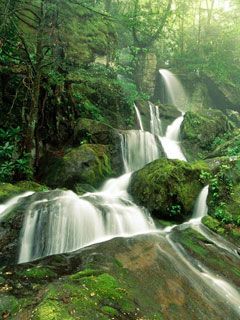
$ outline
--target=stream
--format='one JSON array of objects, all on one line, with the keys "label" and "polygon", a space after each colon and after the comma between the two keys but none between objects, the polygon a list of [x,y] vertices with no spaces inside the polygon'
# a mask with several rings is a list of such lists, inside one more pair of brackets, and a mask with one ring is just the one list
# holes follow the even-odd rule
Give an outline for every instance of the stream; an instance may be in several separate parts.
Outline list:
[{"label": "stream", "polygon": [[[147,164],[161,157],[161,145],[167,158],[187,161],[181,149],[179,138],[180,127],[184,118],[184,112],[168,126],[164,135],[159,108],[149,102],[150,124],[150,132],[144,131],[141,115],[136,105],[134,106],[140,130],[131,130],[121,133],[121,139],[122,155],[125,171],[123,175],[117,178],[108,180],[98,191],[78,196],[73,191],[57,191],[49,192],[38,199],[36,194],[28,193],[19,196],[0,206],[0,219],[4,218],[19,199],[26,197],[33,200],[27,209],[21,233],[19,256],[19,263],[24,263],[55,254],[71,252],[94,244],[104,242],[116,237],[131,237],[141,234],[157,234],[165,244],[161,246],[161,240],[158,246],[158,250],[169,258],[174,267],[181,273],[187,276],[195,289],[202,291],[202,287],[207,287],[221,303],[232,309],[234,314],[240,317],[240,297],[239,288],[211,270],[201,261],[189,254],[182,245],[175,240],[175,235],[191,228],[206,239],[210,246],[214,246],[218,250],[224,251],[230,258],[239,259],[236,247],[212,232],[202,225],[201,220],[207,213],[208,186],[204,187],[196,201],[195,208],[191,219],[179,225],[157,229],[152,218],[146,210],[135,205],[127,191],[132,173]],[[168,71],[160,70],[166,85],[166,90],[169,94],[169,100],[180,110],[186,98],[173,74]],[[208,303],[209,297],[202,292],[203,298]],[[177,95],[181,101],[177,103]]]}]

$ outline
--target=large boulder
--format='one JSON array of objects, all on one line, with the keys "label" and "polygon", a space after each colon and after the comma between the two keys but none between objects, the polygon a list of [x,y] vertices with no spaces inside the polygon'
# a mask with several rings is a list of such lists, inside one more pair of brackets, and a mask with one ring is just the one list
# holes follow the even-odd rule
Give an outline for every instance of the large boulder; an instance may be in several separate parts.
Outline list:
[{"label": "large boulder", "polygon": [[147,208],[154,216],[161,219],[176,220],[183,220],[192,214],[196,199],[203,186],[200,180],[200,175],[203,170],[207,171],[208,167],[203,163],[199,162],[200,163],[191,164],[177,160],[159,159],[147,165],[142,169],[134,173],[130,182],[129,191],[136,203]]},{"label": "large boulder", "polygon": [[95,144],[114,145],[120,145],[120,136],[117,130],[110,126],[104,123],[95,120],[84,118],[80,118],[77,122],[74,129],[74,142],[79,145],[80,142],[84,140],[88,142],[89,143]]},{"label": "large boulder", "polygon": [[73,189],[76,184],[87,184],[98,188],[107,178],[115,176],[119,174],[121,170],[121,167],[114,166],[109,146],[97,144],[84,144],[79,147],[70,149],[63,155],[49,155],[42,161],[39,176],[41,180],[47,185],[51,187],[63,187]]},{"label": "large boulder", "polygon": [[185,114],[183,122],[181,128],[181,138],[182,146],[189,160],[199,159],[202,158],[206,158],[212,150],[214,141],[218,136],[222,135],[232,129],[232,127],[227,117],[219,110],[208,109],[199,113],[189,111]]}]

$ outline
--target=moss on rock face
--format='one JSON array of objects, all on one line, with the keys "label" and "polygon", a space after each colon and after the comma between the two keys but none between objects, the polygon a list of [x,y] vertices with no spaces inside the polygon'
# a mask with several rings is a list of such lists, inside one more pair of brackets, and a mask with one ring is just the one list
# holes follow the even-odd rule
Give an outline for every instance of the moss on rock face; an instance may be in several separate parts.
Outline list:
[{"label": "moss on rock face", "polygon": [[202,170],[208,170],[207,166],[204,163],[200,162],[192,164],[177,160],[159,159],[149,164],[142,169],[134,173],[129,188],[129,192],[133,197],[137,204],[144,206],[154,215],[158,218],[162,219],[166,218],[172,220],[182,220],[191,214],[197,197],[203,186],[200,180],[200,175]]},{"label": "moss on rock face", "polygon": [[211,217],[207,217],[202,221],[208,228],[217,233],[225,236],[231,241],[240,243],[240,201],[239,197],[240,191],[240,157],[220,157],[208,161],[209,166],[211,169],[211,173],[209,180],[208,213]]},{"label": "moss on rock face", "polygon": [[201,113],[187,112],[184,117],[184,120],[181,127],[181,137],[182,145],[187,155],[190,160],[195,159],[203,158],[207,156],[212,150],[212,145],[214,141],[217,136],[222,135],[228,131],[231,127],[230,123],[227,117],[219,110],[206,109],[208,110],[201,111]]},{"label": "moss on rock face", "polygon": [[98,188],[105,179],[116,175],[112,167],[112,162],[108,146],[104,145],[95,145],[85,144],[77,148],[72,148],[61,157],[53,157],[47,160],[43,163],[40,175],[43,182],[52,187],[65,187],[70,189],[74,189],[74,186],[79,183],[82,184],[87,184]]},{"label": "moss on rock face", "polygon": [[47,187],[39,184],[35,182],[31,181],[21,181],[15,184],[5,183],[0,183],[0,203],[4,202],[11,198],[27,191],[33,191],[37,192],[46,191],[47,189]]},{"label": "moss on rock face", "polygon": [[79,142],[84,140],[88,142],[88,143],[99,144],[109,145],[110,144],[116,145],[116,144],[120,145],[121,140],[117,130],[110,126],[104,123],[95,120],[84,118],[80,118],[77,122],[74,129],[74,138],[75,142],[79,144]]}]

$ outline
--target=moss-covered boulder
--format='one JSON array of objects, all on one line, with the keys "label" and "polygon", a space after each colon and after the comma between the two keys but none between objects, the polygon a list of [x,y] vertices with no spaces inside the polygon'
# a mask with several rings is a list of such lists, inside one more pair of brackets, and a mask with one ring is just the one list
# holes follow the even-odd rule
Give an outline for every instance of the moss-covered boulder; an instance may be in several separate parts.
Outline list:
[{"label": "moss-covered boulder", "polygon": [[74,186],[79,183],[82,184],[87,184],[97,188],[102,184],[104,180],[110,177],[115,176],[120,173],[121,167],[114,167],[112,158],[111,157],[111,151],[109,147],[105,145],[93,144],[84,144],[79,147],[70,149],[63,155],[55,155],[47,157],[41,162],[40,178],[45,184],[51,187],[65,187],[70,189],[74,189]]},{"label": "moss-covered boulder", "polygon": [[208,179],[209,181],[208,212],[211,217],[206,218],[204,221],[205,225],[212,230],[225,236],[234,242],[240,243],[240,200],[239,196],[240,192],[240,157],[222,157],[220,158],[212,159],[208,161],[211,171]]},{"label": "moss-covered boulder", "polygon": [[183,220],[192,213],[196,199],[203,186],[200,180],[200,175],[203,170],[208,170],[207,166],[202,162],[191,164],[177,160],[159,159],[147,165],[142,169],[134,173],[129,187],[129,191],[137,204],[145,207],[156,217],[160,219],[177,220]]},{"label": "moss-covered boulder", "polygon": [[43,185],[41,185],[35,182],[31,181],[21,181],[19,182],[14,184],[8,183],[0,183],[0,203],[2,203],[13,197],[25,192],[30,191],[39,192],[47,190],[47,187]]},{"label": "moss-covered boulder", "polygon": [[186,155],[187,155],[189,160],[192,160],[202,158],[206,158],[212,150],[212,145],[216,137],[222,135],[228,131],[232,129],[231,124],[226,116],[219,110],[208,109],[203,111],[200,113],[192,112],[190,111],[185,114],[183,122],[181,128],[181,136],[182,146]]},{"label": "moss-covered boulder", "polygon": [[209,154],[209,157],[214,158],[219,157],[230,156],[240,156],[240,129],[236,129],[226,133],[222,136],[215,139],[212,146],[213,147],[213,151]]},{"label": "moss-covered boulder", "polygon": [[74,129],[74,139],[75,143],[79,145],[80,142],[85,140],[89,143],[95,144],[112,145],[120,145],[120,136],[117,131],[117,130],[106,124],[95,120],[84,118],[80,118],[77,122]]}]

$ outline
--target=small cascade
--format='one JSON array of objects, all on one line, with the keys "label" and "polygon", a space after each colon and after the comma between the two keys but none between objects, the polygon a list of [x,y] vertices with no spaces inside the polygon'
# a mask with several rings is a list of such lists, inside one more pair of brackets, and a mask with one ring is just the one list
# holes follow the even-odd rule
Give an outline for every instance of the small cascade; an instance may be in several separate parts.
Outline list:
[{"label": "small cascade", "polygon": [[42,257],[60,253],[70,252],[94,243],[105,241],[117,236],[131,236],[137,234],[148,232],[154,229],[154,224],[149,216],[131,202],[126,191],[126,186],[129,184],[130,174],[126,174],[118,179],[110,179],[100,192],[92,193],[79,197],[73,191],[60,191],[56,196],[56,191],[48,194],[45,198],[33,202],[28,209],[25,217],[24,226],[19,259],[19,263],[31,261]]},{"label": "small cascade", "polygon": [[184,89],[181,83],[173,73],[168,70],[164,69],[160,69],[159,72],[161,75],[163,79],[165,86],[165,90],[166,98],[164,102],[164,103],[169,104],[176,106],[179,110],[185,110],[186,105],[187,101],[187,97]]},{"label": "small cascade", "polygon": [[201,219],[205,216],[206,216],[208,212],[207,199],[209,191],[209,187],[208,185],[203,188],[198,197],[195,205],[193,214],[192,218],[195,219]]},{"label": "small cascade", "polygon": [[159,152],[155,137],[151,133],[138,130],[132,130],[122,133],[122,155],[126,173],[118,178],[108,180],[99,192],[87,193],[80,197],[71,191],[57,191],[48,192],[42,199],[33,201],[26,213],[22,233],[21,245],[19,257],[19,263],[31,261],[42,257],[60,253],[70,252],[92,244],[108,240],[114,237],[122,237],[145,233],[155,230],[154,223],[147,211],[140,208],[133,203],[127,191],[131,176],[131,172],[139,169],[148,163],[159,157]]},{"label": "small cascade", "polygon": [[161,120],[160,117],[159,107],[157,106],[156,106],[150,102],[149,101],[150,115],[150,127],[151,133],[158,136],[162,136],[163,133]]},{"label": "small cascade", "polygon": [[18,202],[21,198],[27,197],[33,194],[35,192],[30,192],[30,191],[19,195],[13,198],[12,198],[5,203],[4,204],[0,204],[0,221],[8,214],[9,210],[11,210]]},{"label": "small cascade", "polygon": [[162,126],[160,118],[159,108],[151,103],[149,103],[150,115],[151,133],[157,136],[159,141],[161,144],[166,155],[168,159],[177,159],[181,160],[186,161],[186,159],[181,149],[179,138],[180,130],[184,117],[183,115],[174,120],[173,123],[168,126],[166,131],[166,135],[162,137]]},{"label": "small cascade", "polygon": [[161,143],[165,153],[168,159],[178,159],[186,162],[186,158],[183,153],[181,149],[179,138],[180,130],[184,117],[182,116],[173,121],[174,122],[167,127],[166,135],[163,137],[159,137]]},{"label": "small cascade", "polygon": [[124,164],[126,172],[131,172],[137,170],[141,168],[146,164],[152,162],[160,157],[160,145],[158,144],[154,135],[145,131],[129,130],[122,134],[122,151]]},{"label": "small cascade", "polygon": [[141,117],[141,116],[138,108],[135,103],[134,106],[138,122],[140,130],[143,131],[144,131]]}]

